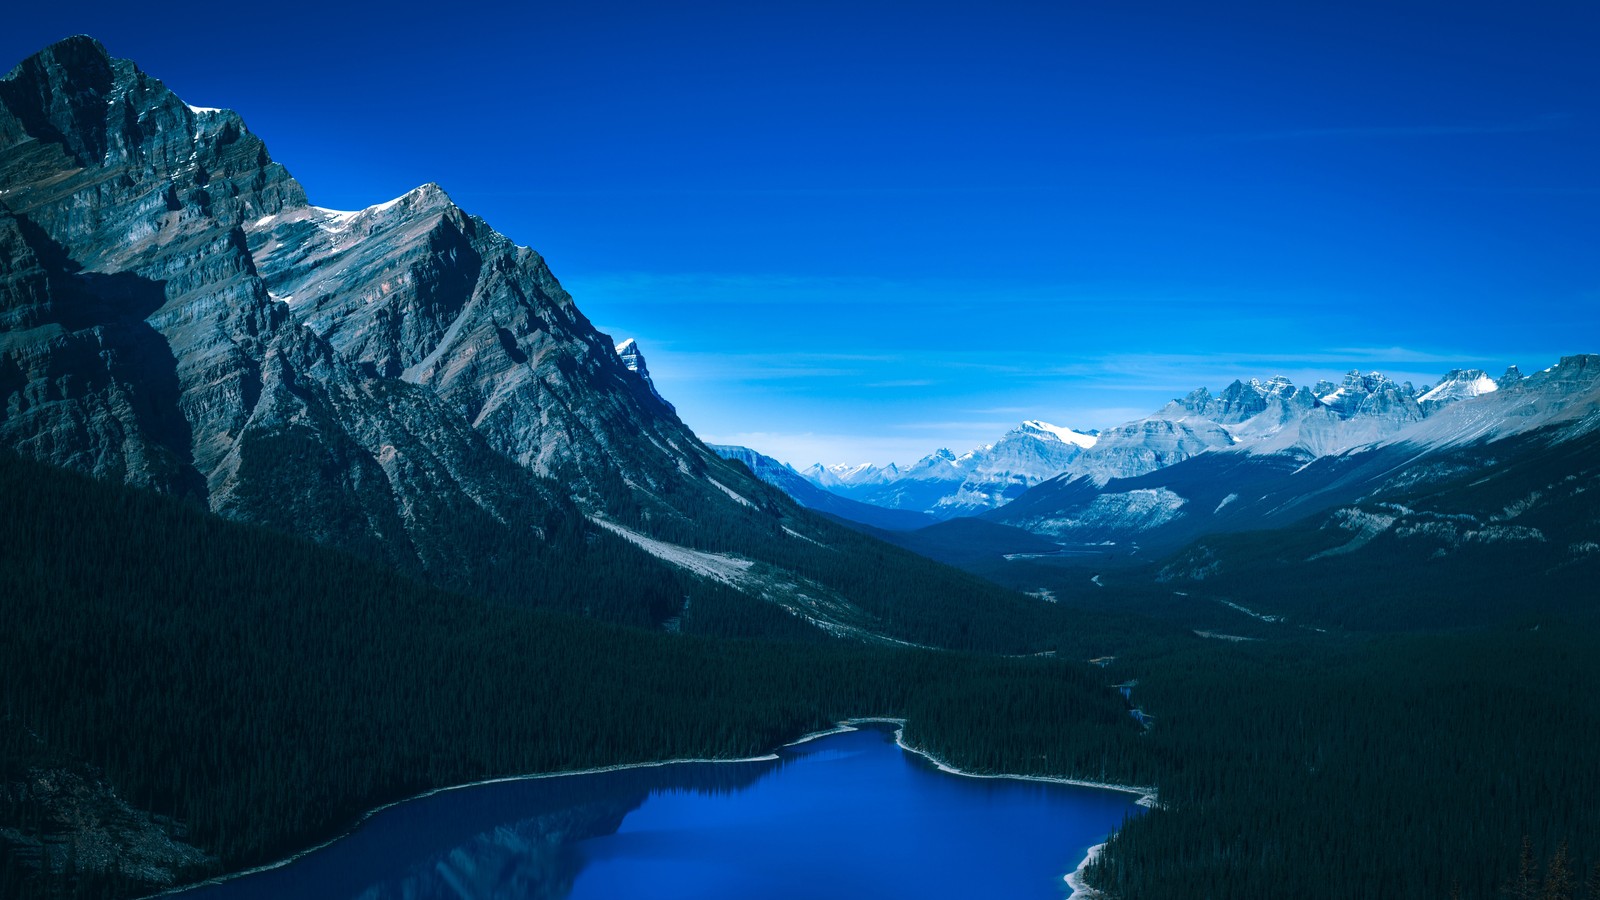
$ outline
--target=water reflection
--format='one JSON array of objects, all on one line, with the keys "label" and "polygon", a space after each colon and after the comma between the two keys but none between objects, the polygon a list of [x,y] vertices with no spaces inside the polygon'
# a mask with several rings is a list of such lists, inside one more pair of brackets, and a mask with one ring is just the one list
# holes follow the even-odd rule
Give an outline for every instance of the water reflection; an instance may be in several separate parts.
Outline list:
[{"label": "water reflection", "polygon": [[784,750],[780,759],[735,763],[691,763],[484,785],[436,794],[381,811],[347,838],[281,868],[186,892],[184,900],[248,900],[285,897],[374,900],[445,898],[464,900],[608,900],[621,896],[763,898],[816,897],[825,878],[829,896],[921,895],[1062,897],[1061,875],[1136,808],[1129,795],[1044,784],[954,777],[898,750],[886,728],[831,736]]}]

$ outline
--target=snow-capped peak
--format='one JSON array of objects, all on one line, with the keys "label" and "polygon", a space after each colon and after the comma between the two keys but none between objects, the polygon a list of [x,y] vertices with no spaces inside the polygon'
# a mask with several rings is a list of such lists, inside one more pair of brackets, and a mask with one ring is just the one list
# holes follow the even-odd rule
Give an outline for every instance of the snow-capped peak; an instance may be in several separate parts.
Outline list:
[{"label": "snow-capped peak", "polygon": [[1065,443],[1072,444],[1086,449],[1093,446],[1097,440],[1097,435],[1078,432],[1071,429],[1037,420],[1026,420],[1022,424],[1024,430],[1029,432],[1049,434]]},{"label": "snow-capped peak", "polygon": [[1501,386],[1481,369],[1461,370],[1457,369],[1447,373],[1440,383],[1419,398],[1419,404],[1441,404],[1477,396],[1499,390]]},{"label": "snow-capped peak", "polygon": [[615,345],[615,351],[625,368],[639,376],[648,388],[653,396],[675,412],[675,408],[657,391],[652,379],[644,356],[638,347],[637,341],[631,337]]}]

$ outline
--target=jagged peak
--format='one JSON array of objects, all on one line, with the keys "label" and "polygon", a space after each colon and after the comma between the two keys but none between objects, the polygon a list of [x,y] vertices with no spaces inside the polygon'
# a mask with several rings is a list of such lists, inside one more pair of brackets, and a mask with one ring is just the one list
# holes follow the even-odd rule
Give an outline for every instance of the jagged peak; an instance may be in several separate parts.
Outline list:
[{"label": "jagged peak", "polygon": [[614,348],[616,353],[627,368],[648,379],[648,371],[644,356],[640,350],[636,339],[630,337],[616,344]]},{"label": "jagged peak", "polygon": [[1439,383],[1421,395],[1418,399],[1419,403],[1432,406],[1477,396],[1499,390],[1500,385],[1488,376],[1484,370],[1476,368],[1466,369],[1458,369],[1448,371]]},{"label": "jagged peak", "polygon": [[384,216],[397,208],[401,214],[431,213],[456,209],[454,203],[438,185],[430,182],[409,191],[393,199],[358,210],[340,210],[317,206],[308,208],[321,217],[320,225],[326,232],[341,232],[358,220],[370,221],[374,217]]},{"label": "jagged peak", "polygon": [[44,66],[52,61],[65,66],[88,59],[99,61],[108,67],[112,59],[108,50],[98,39],[86,34],[76,34],[61,39],[39,50],[14,66],[5,76],[5,80],[11,80],[19,76],[29,65]]},{"label": "jagged peak", "polygon": [[1255,378],[1251,379],[1250,386],[1259,392],[1274,396],[1282,396],[1294,393],[1294,384],[1288,377],[1281,375],[1274,375],[1264,381]]},{"label": "jagged peak", "polygon": [[637,375],[645,384],[652,395],[669,409],[675,411],[675,407],[660,394],[653,382],[644,356],[638,347],[637,341],[631,337],[613,346],[619,359],[626,368]]}]

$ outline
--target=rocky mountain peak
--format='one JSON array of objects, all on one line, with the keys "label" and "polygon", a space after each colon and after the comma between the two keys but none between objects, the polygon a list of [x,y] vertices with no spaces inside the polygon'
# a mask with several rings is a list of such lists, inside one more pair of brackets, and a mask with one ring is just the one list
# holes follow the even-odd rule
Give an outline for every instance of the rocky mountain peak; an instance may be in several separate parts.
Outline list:
[{"label": "rocky mountain peak", "polygon": [[1294,389],[1292,381],[1284,375],[1275,375],[1263,382],[1252,377],[1251,386],[1259,392],[1277,396],[1282,396],[1292,393]]},{"label": "rocky mountain peak", "polygon": [[1237,379],[1215,396],[1202,386],[1175,403],[1185,412],[1224,424],[1238,424],[1260,416],[1271,408],[1280,409],[1279,418],[1289,415],[1286,409],[1308,409],[1315,404],[1315,394],[1304,388],[1296,388],[1288,377],[1277,375],[1265,380],[1252,378],[1247,382]]},{"label": "rocky mountain peak", "polygon": [[1414,389],[1409,383],[1400,384],[1378,372],[1363,373],[1352,369],[1337,388],[1319,397],[1319,402],[1344,420],[1362,416],[1373,416],[1400,421],[1410,421],[1421,418],[1424,414],[1417,402]]},{"label": "rocky mountain peak", "polygon": [[[82,167],[95,164],[106,154],[106,127],[116,99],[112,96],[116,75],[110,55],[99,41],[84,34],[62,39],[20,63],[8,73],[0,87],[0,98],[17,113],[18,123],[27,134],[48,134],[59,141]],[[16,137],[0,129],[0,143],[13,143]]]},{"label": "rocky mountain peak", "polygon": [[1211,405],[1212,396],[1208,389],[1201,387],[1192,391],[1178,402],[1187,412],[1202,413]]},{"label": "rocky mountain peak", "polygon": [[1453,369],[1446,373],[1439,383],[1422,394],[1417,400],[1425,412],[1431,413],[1440,406],[1499,390],[1500,385],[1481,369]]},{"label": "rocky mountain peak", "polygon": [[657,399],[669,409],[676,410],[657,390],[650,375],[644,355],[639,349],[637,342],[634,338],[628,338],[615,345],[615,351],[625,367],[639,377]]}]

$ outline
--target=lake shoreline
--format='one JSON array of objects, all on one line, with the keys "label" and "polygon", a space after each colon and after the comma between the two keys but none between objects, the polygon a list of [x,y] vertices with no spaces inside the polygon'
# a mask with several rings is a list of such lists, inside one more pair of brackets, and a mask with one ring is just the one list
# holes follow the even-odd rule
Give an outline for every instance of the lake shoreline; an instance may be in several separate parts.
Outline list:
[{"label": "lake shoreline", "polygon": [[[763,755],[732,759],[722,758],[685,758],[604,766],[585,769],[498,777],[436,788],[380,805],[361,814],[335,836],[276,861],[178,886],[145,896],[143,900],[175,896],[194,889],[222,884],[243,877],[279,869],[327,847],[351,835],[374,816],[396,806],[451,791],[496,784],[605,773],[682,764],[707,763],[743,763],[775,761],[781,758],[778,751],[830,736],[859,730],[858,725],[881,724],[896,725],[895,742],[903,751],[922,757],[942,772],[963,777],[1037,781],[1141,794],[1138,805],[1154,806],[1155,789],[1048,776],[1024,775],[994,775],[969,772],[954,767],[928,752],[906,744],[903,738],[906,719],[889,717],[857,717],[841,720],[832,728],[808,733]],[[1079,871],[1088,863],[1087,857]]]},{"label": "lake shoreline", "polygon": [[[852,723],[890,723],[898,725],[895,737],[897,745],[907,752],[923,757],[943,772],[964,777],[1035,781],[1140,794],[1136,804],[1149,809],[1157,808],[1158,802],[1156,788],[1051,776],[999,774],[995,775],[975,773],[962,770],[936,757],[929,752],[909,745],[904,740],[905,720],[885,718],[846,719],[836,731],[847,730]],[[1085,856],[1075,869],[1062,878],[1072,891],[1070,897],[1079,900],[1099,900],[1103,895],[1084,881],[1087,868],[1107,847],[1108,841],[1089,847]]]},{"label": "lake shoreline", "polygon": [[1085,878],[1087,869],[1100,855],[1108,845],[1107,841],[1089,848],[1084,858],[1075,870],[1064,877],[1064,881],[1073,892],[1068,896],[1077,900],[1100,900],[1103,896],[1099,891],[1086,883]]}]

